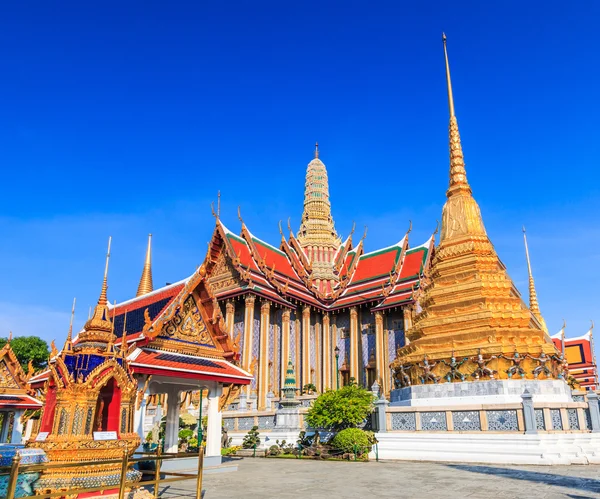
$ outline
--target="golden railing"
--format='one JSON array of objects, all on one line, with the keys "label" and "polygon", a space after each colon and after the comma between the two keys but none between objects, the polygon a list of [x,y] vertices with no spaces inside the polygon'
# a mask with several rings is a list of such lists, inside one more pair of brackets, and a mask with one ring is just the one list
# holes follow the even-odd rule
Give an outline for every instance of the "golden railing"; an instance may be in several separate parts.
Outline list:
[{"label": "golden railing", "polygon": [[[139,488],[145,486],[153,486],[153,494],[155,498],[159,498],[159,486],[168,483],[196,479],[196,499],[202,499],[202,484],[204,453],[202,446],[198,453],[161,453],[160,448],[154,453],[146,452],[135,452],[142,457],[130,458],[126,448],[122,459],[83,461],[75,463],[60,463],[54,464],[50,463],[25,465],[20,465],[21,457],[18,451],[13,458],[11,466],[0,467],[0,476],[9,476],[6,499],[14,499],[16,490],[19,473],[35,473],[55,469],[75,468],[83,466],[90,467],[121,463],[121,475],[118,487],[118,499],[124,499],[127,488]],[[97,492],[116,489],[117,485],[112,486],[100,486],[84,488],[70,488],[50,493],[42,493],[29,496],[23,496],[19,499],[38,499],[71,496],[92,492]],[[153,480],[134,482],[127,480],[127,472],[131,464],[142,462],[156,462]],[[197,473],[186,473],[166,471],[161,471],[161,465],[163,461],[169,460],[198,457]]]}]

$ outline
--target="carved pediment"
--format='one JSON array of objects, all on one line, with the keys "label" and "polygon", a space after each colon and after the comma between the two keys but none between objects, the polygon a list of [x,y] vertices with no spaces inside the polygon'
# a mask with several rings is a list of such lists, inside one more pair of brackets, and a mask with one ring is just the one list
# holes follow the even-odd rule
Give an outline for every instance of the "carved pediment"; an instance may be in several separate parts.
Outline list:
[{"label": "carved pediment", "polygon": [[234,267],[230,259],[226,255],[225,251],[222,251],[219,256],[211,272],[211,275],[208,281],[213,292],[217,292],[237,285],[241,277]]},{"label": "carved pediment", "polygon": [[4,388],[19,389],[21,388],[13,375],[7,365],[5,360],[3,358],[0,362],[0,388]]},{"label": "carved pediment", "polygon": [[177,339],[195,343],[203,347],[216,348],[215,344],[198,308],[193,296],[189,295],[185,300],[182,307],[176,311],[172,319],[165,323],[162,328],[159,338],[166,339]]}]

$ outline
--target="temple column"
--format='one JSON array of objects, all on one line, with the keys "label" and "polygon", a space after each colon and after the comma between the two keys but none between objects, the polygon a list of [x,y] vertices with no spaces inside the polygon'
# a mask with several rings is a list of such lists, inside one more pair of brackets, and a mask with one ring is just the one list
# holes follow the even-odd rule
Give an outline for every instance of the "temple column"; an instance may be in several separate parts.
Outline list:
[{"label": "temple column", "polygon": [[272,371],[270,367],[269,374],[269,382],[268,391],[275,396],[279,396],[280,387],[279,384],[279,380],[277,376],[277,366],[281,365],[281,360],[279,357],[280,352],[279,347],[280,340],[281,328],[277,321],[278,314],[275,314],[275,322],[276,322],[273,326],[273,348]]},{"label": "temple column", "polygon": [[[253,359],[251,358],[252,352],[254,316],[255,296],[251,294],[245,296],[244,330],[244,336],[242,358],[242,366],[245,370],[249,371]],[[251,384],[245,386],[246,395],[249,396],[253,385]]]},{"label": "temple column", "polygon": [[[144,431],[147,402],[146,392],[141,394],[141,400],[138,404],[137,399],[136,402],[134,416],[134,431],[137,432],[141,439],[141,441],[139,449],[141,450],[146,436]],[[142,376],[144,377],[138,379],[138,394],[136,394],[136,398],[140,396],[139,392],[144,390],[148,384],[146,382],[147,376]]]},{"label": "temple column", "polygon": [[335,359],[335,348],[338,347],[337,315],[332,315],[330,320],[330,324],[332,344],[331,363],[332,361],[332,388],[337,389],[338,385],[341,384],[341,380],[339,378],[339,359]]},{"label": "temple column", "polygon": [[21,444],[22,442],[23,425],[21,419],[24,412],[23,410],[15,410],[14,414],[14,418],[13,427],[11,435],[11,444]]},{"label": "temple column", "polygon": [[385,355],[385,344],[387,343],[384,328],[384,319],[382,311],[375,311],[375,326],[376,344],[375,348],[377,372],[376,374],[376,378],[380,387],[380,393],[385,394],[389,388],[389,377],[387,374],[387,367]]},{"label": "temple column", "polygon": [[207,421],[206,452],[206,456],[221,456],[221,438],[222,414],[219,410],[219,402],[222,392],[222,384],[215,382],[213,387],[210,388],[208,394]]},{"label": "temple column", "polygon": [[301,389],[307,384],[311,383],[310,370],[310,320],[311,312],[309,306],[305,305],[302,311],[302,380]]},{"label": "temple column", "polygon": [[268,392],[269,372],[269,339],[268,335],[270,323],[270,309],[271,303],[267,300],[261,300],[260,331],[259,356],[258,392],[258,410],[264,410],[266,407],[266,398]]},{"label": "temple column", "polygon": [[360,384],[361,380],[359,378],[359,347],[358,324],[358,311],[356,307],[351,307],[350,310],[350,377],[354,378],[356,383]]},{"label": "temple column", "polygon": [[226,330],[232,340],[233,338],[234,316],[235,312],[235,302],[231,299],[226,300],[226,319],[225,317]]},{"label": "temple column", "polygon": [[407,336],[407,332],[412,326],[412,314],[410,308],[406,307],[402,309],[403,311],[404,333],[405,341],[405,345],[408,345],[410,342]]},{"label": "temple column", "polygon": [[389,398],[389,394],[392,387],[392,383],[391,374],[389,366],[390,362],[389,341],[390,328],[389,327],[389,316],[384,316],[384,332],[383,355],[384,358],[383,363],[385,367],[385,373],[380,373],[383,379],[384,375],[387,380],[387,390],[381,392],[385,394],[385,398]]},{"label": "temple column", "polygon": [[301,326],[301,322],[298,311],[296,311],[295,330],[295,369],[297,382],[301,385],[302,379],[301,375],[302,371],[302,364],[301,341],[301,337],[302,331]]},{"label": "temple column", "polygon": [[279,396],[281,396],[281,390],[284,386],[287,366],[287,363],[290,358],[290,319],[291,311],[288,309],[284,309],[282,315],[281,342],[280,376],[280,385]]},{"label": "temple column", "polygon": [[322,374],[323,385],[322,392],[332,388],[331,379],[331,369],[332,353],[331,342],[330,319],[329,312],[322,315],[322,332],[323,346],[322,351],[323,351]]},{"label": "temple column", "polygon": [[314,344],[315,351],[315,384],[318,392],[323,392],[322,379],[322,364],[321,343],[322,345],[321,337],[322,329],[320,323],[315,323],[315,346]]},{"label": "temple column", "polygon": [[[0,430],[0,443],[7,443],[8,439],[8,432],[9,426],[10,412],[8,411],[3,411],[2,414],[2,424]],[[58,418],[54,419],[58,420]]]},{"label": "temple column", "polygon": [[167,392],[167,412],[165,434],[164,452],[169,453],[174,453],[178,452],[179,432],[180,394],[180,390],[174,387],[168,387]]}]

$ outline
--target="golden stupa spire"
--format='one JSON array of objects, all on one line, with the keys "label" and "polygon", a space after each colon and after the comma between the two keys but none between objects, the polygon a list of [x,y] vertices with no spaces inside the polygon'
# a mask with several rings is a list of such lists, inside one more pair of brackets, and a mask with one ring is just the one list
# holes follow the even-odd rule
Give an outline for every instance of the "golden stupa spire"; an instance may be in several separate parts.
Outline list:
[{"label": "golden stupa spire", "polygon": [[93,342],[97,344],[98,342],[109,343],[113,342],[112,323],[109,316],[108,307],[107,292],[108,286],[107,282],[110,254],[111,242],[112,238],[109,237],[103,281],[100,297],[91,317],[84,326],[84,330],[80,335],[80,344],[83,348],[87,342]]},{"label": "golden stupa spire", "polygon": [[531,312],[538,321],[545,331],[547,332],[547,328],[544,320],[541,314],[538,301],[536,292],[535,285],[532,273],[529,253],[526,232],[524,225],[522,229],[523,231],[524,243],[525,247],[529,281],[529,307]]},{"label": "golden stupa spire", "polygon": [[444,33],[443,38],[449,113],[449,130],[450,178],[447,193],[448,200],[443,211],[442,228],[440,238],[440,243],[448,237],[472,235],[486,235],[479,208],[473,197],[467,178],[463,152],[460,137],[455,111],[447,47],[447,40]]},{"label": "golden stupa spire", "polygon": [[73,301],[72,308],[70,322],[67,338],[64,347],[64,351],[68,351],[72,350],[72,336],[74,317],[76,301],[75,297]]},{"label": "golden stupa spire", "polygon": [[151,248],[152,234],[149,234],[145,262],[142,274],[137,291],[136,296],[140,296],[149,293],[153,291],[153,284],[151,262]]},{"label": "golden stupa spire", "polygon": [[315,149],[314,158],[317,159],[319,158],[318,141],[317,143],[316,141],[315,145]]}]

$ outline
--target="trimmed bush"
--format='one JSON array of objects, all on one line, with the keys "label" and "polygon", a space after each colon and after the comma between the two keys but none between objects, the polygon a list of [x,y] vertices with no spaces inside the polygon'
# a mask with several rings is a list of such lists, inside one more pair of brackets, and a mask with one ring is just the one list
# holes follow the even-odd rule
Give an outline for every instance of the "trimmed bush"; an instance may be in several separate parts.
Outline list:
[{"label": "trimmed bush", "polygon": [[249,432],[244,437],[242,444],[242,448],[247,449],[251,449],[256,447],[260,445],[260,438],[258,430],[258,426],[253,426]]},{"label": "trimmed bush", "polygon": [[368,452],[371,446],[369,435],[361,429],[355,428],[347,428],[336,434],[331,443],[331,445],[336,449],[348,453],[353,453],[355,452],[359,455]]},{"label": "trimmed bush", "polygon": [[348,385],[338,390],[330,390],[320,395],[315,401],[307,413],[306,420],[312,428],[322,428],[336,431],[356,426],[363,422],[373,410],[374,395],[369,391],[355,385]]}]

